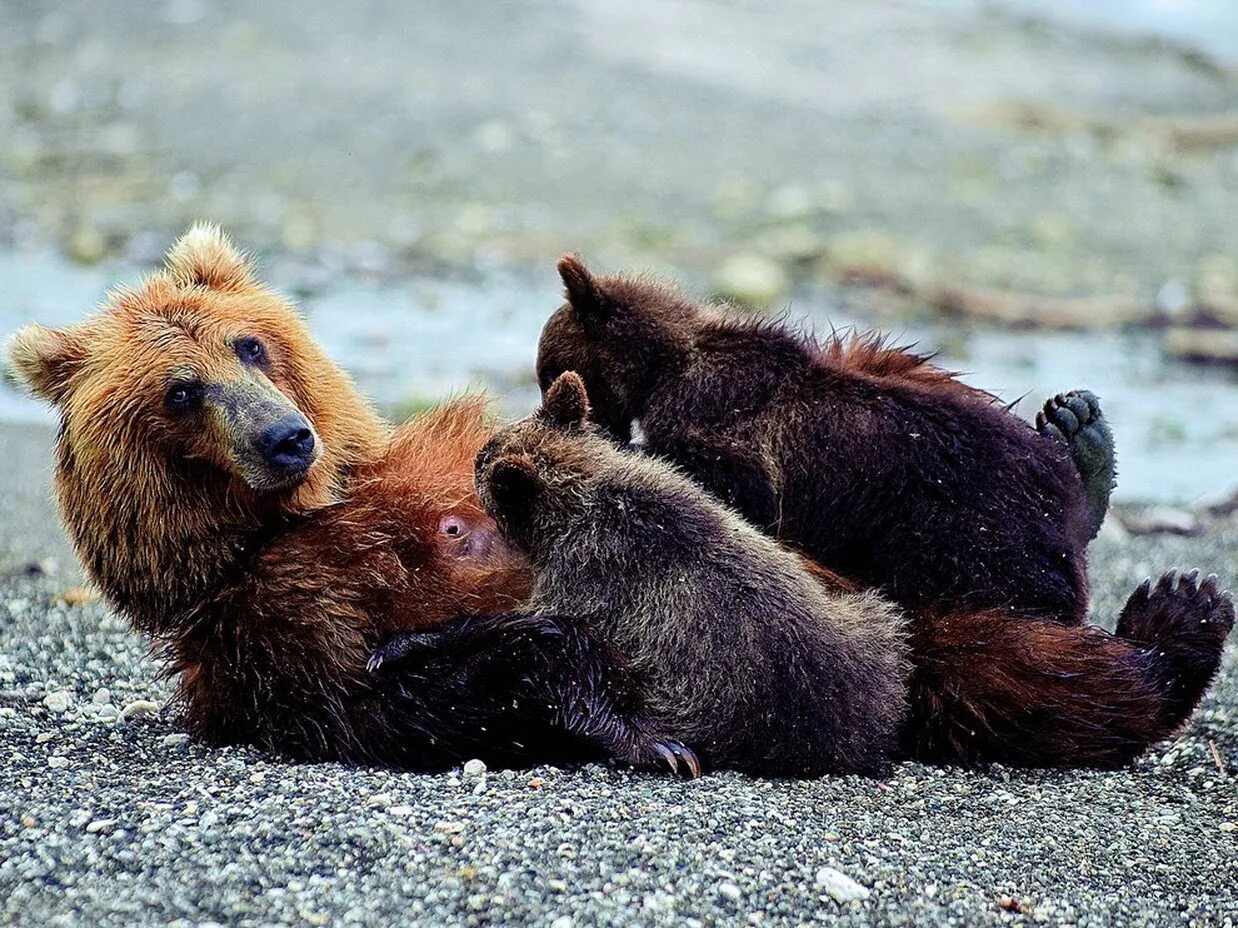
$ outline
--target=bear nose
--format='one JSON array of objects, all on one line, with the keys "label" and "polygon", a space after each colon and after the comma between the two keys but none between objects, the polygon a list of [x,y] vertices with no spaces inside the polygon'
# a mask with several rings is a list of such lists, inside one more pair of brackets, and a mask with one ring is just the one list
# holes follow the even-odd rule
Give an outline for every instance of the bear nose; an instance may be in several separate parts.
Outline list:
[{"label": "bear nose", "polygon": [[315,441],[313,433],[305,419],[296,413],[277,420],[262,433],[259,440],[259,448],[264,458],[270,465],[284,470],[293,471],[304,470],[312,463]]}]

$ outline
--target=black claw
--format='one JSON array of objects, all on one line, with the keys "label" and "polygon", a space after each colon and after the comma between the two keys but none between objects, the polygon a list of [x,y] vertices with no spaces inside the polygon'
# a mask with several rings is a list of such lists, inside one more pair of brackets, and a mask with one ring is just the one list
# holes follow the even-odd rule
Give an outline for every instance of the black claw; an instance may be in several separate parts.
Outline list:
[{"label": "black claw", "polygon": [[1185,584],[1193,588],[1197,587],[1197,583],[1200,573],[1200,569],[1192,569],[1181,577],[1180,585]]},{"label": "black claw", "polygon": [[383,665],[383,657],[380,653],[375,653],[368,659],[366,666],[366,670],[371,673],[376,672]]},{"label": "black claw", "polygon": [[1179,576],[1179,572],[1177,568],[1173,568],[1162,576],[1156,586],[1156,593],[1167,594],[1173,592],[1177,585]]}]

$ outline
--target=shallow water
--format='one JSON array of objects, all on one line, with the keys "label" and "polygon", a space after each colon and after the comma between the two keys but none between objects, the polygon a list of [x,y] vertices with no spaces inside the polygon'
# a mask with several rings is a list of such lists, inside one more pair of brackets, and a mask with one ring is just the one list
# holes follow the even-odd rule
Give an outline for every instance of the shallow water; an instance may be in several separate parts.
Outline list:
[{"label": "shallow water", "polygon": [[1230,66],[1238,65],[1238,5],[1232,0],[1001,0],[1001,5],[1025,14],[1120,35],[1164,39],[1197,49]]},{"label": "shallow water", "polygon": [[[1117,436],[1120,461],[1119,499],[1185,502],[1217,496],[1238,486],[1238,379],[1226,371],[1191,367],[1164,360],[1154,335],[1147,333],[1022,333],[941,323],[905,327],[894,334],[927,348],[944,346],[942,363],[965,372],[966,380],[1011,400],[1027,394],[1016,410],[1030,419],[1043,396],[1083,385],[1100,394]],[[497,396],[504,413],[518,416],[537,402],[532,366],[540,326],[557,301],[554,280],[497,274],[478,282],[432,279],[393,284],[338,278],[302,303],[313,333],[356,378],[363,390],[383,405],[422,404],[470,386],[482,386]],[[0,334],[6,335],[28,320],[60,325],[80,319],[114,281],[134,281],[140,272],[114,264],[84,269],[48,252],[0,254]],[[824,293],[799,294],[788,317],[803,317],[816,332],[865,321],[831,304]],[[27,420],[52,421],[50,411],[7,386],[0,387],[0,421]]]}]

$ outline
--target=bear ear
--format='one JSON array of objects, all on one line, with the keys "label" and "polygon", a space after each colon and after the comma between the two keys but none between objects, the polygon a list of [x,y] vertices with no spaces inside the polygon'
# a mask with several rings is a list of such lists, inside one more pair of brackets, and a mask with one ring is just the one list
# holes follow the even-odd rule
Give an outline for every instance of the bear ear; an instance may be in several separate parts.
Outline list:
[{"label": "bear ear", "polygon": [[201,287],[224,291],[237,291],[256,285],[252,267],[245,255],[236,249],[219,227],[208,223],[196,223],[170,249],[165,259],[169,271],[177,284],[184,287]]},{"label": "bear ear", "polygon": [[559,259],[557,268],[564,285],[567,300],[573,309],[582,319],[603,321],[611,315],[612,307],[608,296],[598,280],[576,255],[568,254]]},{"label": "bear ear", "polygon": [[576,426],[584,422],[589,413],[589,404],[586,388],[580,376],[571,370],[560,375],[547,390],[542,404],[541,415],[553,423],[565,427]]},{"label": "bear ear", "polygon": [[500,506],[509,510],[515,507],[524,505],[531,501],[541,485],[541,480],[531,459],[524,455],[509,454],[499,458],[491,464],[486,476],[489,493]]},{"label": "bear ear", "polygon": [[26,385],[32,394],[57,405],[67,396],[70,378],[82,365],[88,354],[85,333],[78,327],[57,329],[35,324],[26,326],[16,332],[11,338],[8,352],[13,376]]}]

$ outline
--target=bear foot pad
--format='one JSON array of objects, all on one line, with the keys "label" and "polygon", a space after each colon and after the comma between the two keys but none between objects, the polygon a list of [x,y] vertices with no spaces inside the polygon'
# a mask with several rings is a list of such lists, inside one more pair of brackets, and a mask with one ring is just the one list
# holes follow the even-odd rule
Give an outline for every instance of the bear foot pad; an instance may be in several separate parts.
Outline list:
[{"label": "bear foot pad", "polygon": [[1097,533],[1108,509],[1111,492],[1116,483],[1116,454],[1111,430],[1101,411],[1099,399],[1089,391],[1079,390],[1057,395],[1047,400],[1036,416],[1036,428],[1041,434],[1063,443],[1067,446],[1083,482],[1089,512],[1092,537]]},{"label": "bear foot pad", "polygon": [[1121,638],[1153,645],[1184,646],[1218,652],[1235,621],[1235,608],[1230,590],[1220,590],[1216,575],[1208,575],[1201,582],[1198,569],[1182,574],[1174,570],[1163,575],[1154,586],[1149,578],[1131,595],[1119,619],[1116,632]]}]

